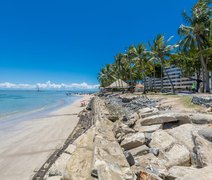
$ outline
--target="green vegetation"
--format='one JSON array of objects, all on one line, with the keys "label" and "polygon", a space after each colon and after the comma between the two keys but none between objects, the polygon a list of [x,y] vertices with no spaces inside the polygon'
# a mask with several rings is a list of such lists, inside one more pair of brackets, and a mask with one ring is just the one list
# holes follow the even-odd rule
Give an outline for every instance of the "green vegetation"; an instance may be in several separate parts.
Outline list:
[{"label": "green vegetation", "polygon": [[172,38],[171,36],[167,41],[164,36],[159,33],[154,40],[146,46],[142,43],[136,46],[131,45],[125,53],[118,53],[115,57],[115,62],[112,64],[108,64],[102,68],[98,75],[98,79],[102,87],[106,87],[116,80],[121,79],[128,83],[130,86],[141,80],[143,80],[145,86],[146,77],[161,78],[161,92],[163,89],[163,78],[164,76],[163,71],[167,76],[172,88],[172,93],[176,93],[170,77],[165,68],[165,66],[173,64],[181,68],[184,76],[189,77],[195,74],[197,75],[197,90],[200,86],[200,82],[203,82],[203,92],[209,92],[209,72],[212,71],[212,7],[211,9],[212,0],[199,0],[192,9],[190,16],[185,12],[181,13],[185,20],[186,25],[181,25],[178,30],[178,33],[181,39],[177,44],[170,45],[169,43]]}]

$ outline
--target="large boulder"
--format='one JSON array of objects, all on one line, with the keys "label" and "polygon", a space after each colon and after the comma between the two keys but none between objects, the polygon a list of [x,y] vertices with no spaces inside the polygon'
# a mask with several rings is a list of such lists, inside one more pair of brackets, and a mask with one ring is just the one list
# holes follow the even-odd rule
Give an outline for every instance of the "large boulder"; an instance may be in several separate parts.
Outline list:
[{"label": "large boulder", "polygon": [[212,173],[211,168],[212,170],[212,165],[206,167],[198,169],[193,167],[175,166],[174,166],[169,169],[169,173],[167,177],[167,179],[187,180],[207,180],[212,179]]},{"label": "large boulder", "polygon": [[194,153],[196,154],[196,159],[198,160],[197,165],[198,167],[202,167],[212,163],[212,143],[204,138],[205,137],[200,136],[197,132],[193,132],[192,137],[193,135],[193,139],[195,143]]},{"label": "large boulder", "polygon": [[128,112],[126,117],[125,115],[123,118],[124,123],[128,125],[129,127],[133,127],[138,119],[139,119],[139,115],[135,112],[135,113]]},{"label": "large boulder", "polygon": [[146,133],[151,133],[160,129],[162,129],[162,124],[158,124],[149,126],[142,126],[139,121],[138,124],[137,122],[134,128],[136,131],[145,133],[148,132]]},{"label": "large boulder", "polygon": [[203,126],[190,124],[185,124],[181,125],[172,129],[168,129],[167,131],[169,135],[170,134],[173,137],[180,143],[181,143],[186,146],[189,150],[189,151],[193,151],[194,143],[192,137],[192,131],[198,130],[202,128],[203,128]]},{"label": "large boulder", "polygon": [[164,163],[159,159],[155,156],[152,154],[151,153],[144,155],[140,156],[136,156],[135,159],[135,164],[136,165],[132,166],[133,171],[136,173],[140,172],[142,170],[147,170],[152,172],[156,175],[162,177],[163,177],[167,174],[167,170]]},{"label": "large boulder", "polygon": [[141,170],[141,171],[137,173],[137,175],[138,179],[143,180],[162,180],[160,177],[148,170]]},{"label": "large boulder", "polygon": [[212,115],[210,114],[199,114],[195,113],[191,115],[190,118],[192,122],[192,123],[199,124],[211,124],[212,122]]},{"label": "large boulder", "polygon": [[125,150],[129,150],[140,146],[144,144],[145,142],[145,137],[144,133],[137,132],[139,133],[130,134],[125,136],[123,141],[121,143],[121,148],[122,146]]},{"label": "large boulder", "polygon": [[189,165],[190,163],[190,154],[187,148],[183,145],[177,143],[176,139],[175,139],[166,132],[164,130],[160,130],[155,132],[152,134],[152,139],[150,143],[149,144],[150,147],[159,149],[159,158],[163,161],[167,168],[168,168],[174,165]]},{"label": "large boulder", "polygon": [[94,144],[93,141],[95,133],[95,129],[94,128],[90,128],[86,133],[82,135],[81,139],[78,143],[76,148],[72,156],[68,162],[66,168],[63,179],[65,180],[76,179],[89,179],[90,177],[91,168],[92,158],[94,148]]},{"label": "large boulder", "polygon": [[[110,179],[119,180],[119,179],[134,180],[136,175],[132,172],[125,156],[122,149],[116,140],[114,134],[112,130],[114,126],[114,124],[103,115],[102,114],[102,108],[105,107],[103,103],[102,104],[100,98],[99,101],[99,106],[95,106],[95,110],[96,112],[94,116],[95,127],[96,131],[95,132],[95,136],[93,139],[94,143],[94,147],[90,173],[91,177],[88,179],[93,179],[92,177],[104,180]],[[84,166],[81,166],[82,169],[84,169]]]},{"label": "large boulder", "polygon": [[122,141],[124,136],[130,133],[135,133],[136,131],[134,129],[130,128],[125,124],[119,121],[120,122],[116,122],[113,128],[113,131],[115,136],[118,140],[120,142]]},{"label": "large boulder", "polygon": [[136,148],[130,149],[129,152],[134,156],[139,156],[144,155],[149,153],[149,148],[145,145],[141,145],[143,146],[140,146]]},{"label": "large boulder", "polygon": [[110,179],[123,179],[132,180],[136,178],[130,169],[130,168],[126,158],[125,157],[121,148],[118,143],[114,140],[112,141],[105,138],[101,137],[101,135],[97,135],[95,138],[95,146],[93,158],[92,175],[96,174],[94,175],[99,179],[105,180]]},{"label": "large boulder", "polygon": [[183,124],[184,123],[190,123],[190,120],[188,115],[187,114],[175,113],[168,113],[164,114],[161,114],[148,117],[145,118],[140,121],[141,125],[148,125],[161,124],[169,122],[173,122],[178,121]]},{"label": "large boulder", "polygon": [[209,141],[212,142],[212,126],[209,126],[205,128],[198,131],[199,136],[200,135]]},{"label": "large boulder", "polygon": [[138,113],[139,117],[142,118],[146,115],[148,114],[149,115],[153,113],[157,113],[160,111],[156,108],[153,108],[147,107],[145,108],[139,109],[137,113]]},{"label": "large boulder", "polygon": [[159,113],[159,109],[158,111],[145,113],[139,115],[140,118],[144,118],[156,115],[160,114]]},{"label": "large boulder", "polygon": [[157,148],[161,151],[164,151],[165,152],[169,150],[176,142],[176,140],[166,132],[163,130],[159,130],[152,133],[152,137],[151,137],[152,139],[149,145],[150,147]]},{"label": "large boulder", "polygon": [[173,166],[179,165],[186,166],[190,166],[191,161],[190,158],[190,153],[187,148],[183,145],[177,144],[175,144],[169,151],[164,153],[164,154],[166,161],[165,165],[168,169],[169,168]]}]

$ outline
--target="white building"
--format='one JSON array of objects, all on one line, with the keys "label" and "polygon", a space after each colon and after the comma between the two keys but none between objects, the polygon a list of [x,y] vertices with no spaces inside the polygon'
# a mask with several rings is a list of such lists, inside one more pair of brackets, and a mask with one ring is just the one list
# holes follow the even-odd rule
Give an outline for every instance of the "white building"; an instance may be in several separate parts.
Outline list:
[{"label": "white building", "polygon": [[[191,91],[192,84],[197,81],[195,76],[189,77],[191,78],[183,77],[183,76],[180,68],[178,68],[173,65],[170,67],[166,68],[166,70],[170,77],[176,91]],[[159,91],[161,87],[161,79],[159,78],[155,78],[155,84],[154,82],[154,78],[150,77],[149,77],[147,78],[146,79],[146,89],[151,90],[155,90]],[[165,72],[164,71],[163,84],[163,89],[169,91],[171,90],[171,84]]]}]

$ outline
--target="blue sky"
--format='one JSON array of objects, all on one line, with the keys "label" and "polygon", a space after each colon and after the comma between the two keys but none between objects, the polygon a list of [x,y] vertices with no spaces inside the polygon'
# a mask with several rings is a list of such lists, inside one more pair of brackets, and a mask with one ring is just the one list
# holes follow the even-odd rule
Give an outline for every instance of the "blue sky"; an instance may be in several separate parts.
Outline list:
[{"label": "blue sky", "polygon": [[0,1],[0,82],[27,83],[31,84],[35,83],[51,81],[57,83],[80,83],[85,82],[89,84],[97,84],[97,74],[101,67],[107,63],[112,63],[114,57],[117,53],[122,51],[131,44],[145,43],[152,40],[157,33],[162,33],[167,37],[174,35],[173,43],[178,40],[177,29],[183,21],[180,13],[184,10],[190,11],[190,9],[196,1],[194,0],[150,0],[148,1],[134,0],[129,1],[125,0],[81,0],[77,1],[67,0],[9,0],[5,1]]}]

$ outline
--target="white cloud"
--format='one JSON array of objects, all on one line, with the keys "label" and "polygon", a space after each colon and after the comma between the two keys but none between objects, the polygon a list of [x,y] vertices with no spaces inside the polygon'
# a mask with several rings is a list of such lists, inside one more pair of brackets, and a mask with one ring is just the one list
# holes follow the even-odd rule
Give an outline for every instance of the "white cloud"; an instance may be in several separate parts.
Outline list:
[{"label": "white cloud", "polygon": [[47,81],[46,83],[28,84],[17,84],[8,82],[0,83],[0,89],[36,89],[38,86],[41,89],[62,89],[66,90],[80,89],[78,90],[82,89],[86,90],[87,89],[96,89],[100,86],[98,84],[94,85],[90,85],[84,82],[82,83],[76,83],[68,84],[60,83],[58,84],[50,82],[52,81]]}]

